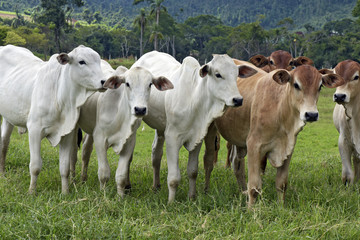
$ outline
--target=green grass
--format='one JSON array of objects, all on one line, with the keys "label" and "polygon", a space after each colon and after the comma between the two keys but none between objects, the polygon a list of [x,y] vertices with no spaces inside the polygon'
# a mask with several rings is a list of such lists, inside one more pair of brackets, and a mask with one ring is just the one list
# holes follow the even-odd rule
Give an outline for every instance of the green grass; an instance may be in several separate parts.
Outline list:
[{"label": "green grass", "polygon": [[116,193],[114,175],[117,164],[117,157],[112,150],[108,152],[112,174],[111,179],[105,191],[100,191],[97,176],[97,163],[93,152],[89,170],[89,180],[82,185],[79,180],[80,162],[77,166],[76,183],[71,185],[71,193],[65,196],[60,194],[61,183],[58,168],[58,149],[50,147],[46,140],[42,142],[43,169],[39,176],[37,196],[31,196],[26,193],[30,180],[28,171],[29,155],[27,134],[20,136],[14,130],[8,156],[6,177],[0,178],[0,239],[360,239],[360,210],[359,185],[345,188],[341,181],[341,162],[337,147],[337,132],[332,122],[332,110],[334,106],[331,97],[334,90],[323,89],[319,101],[320,120],[316,123],[308,124],[299,135],[289,172],[289,186],[284,207],[279,205],[276,200],[275,180],[276,170],[269,165],[263,180],[263,192],[252,211],[246,208],[246,197],[240,194],[232,171],[224,168],[226,152],[224,139],[220,152],[220,157],[212,175],[210,192],[206,195],[202,191],[204,184],[204,174],[202,161],[200,161],[198,181],[198,198],[192,202],[187,199],[188,183],[186,173],[187,152],[182,149],[180,155],[180,165],[182,176],[181,184],[178,189],[175,204],[167,205],[166,162],[163,158],[161,174],[162,188],[157,194],[151,190],[152,181],[151,148],[154,131],[144,124],[139,129],[131,171],[132,191],[123,199],[119,199]]}]

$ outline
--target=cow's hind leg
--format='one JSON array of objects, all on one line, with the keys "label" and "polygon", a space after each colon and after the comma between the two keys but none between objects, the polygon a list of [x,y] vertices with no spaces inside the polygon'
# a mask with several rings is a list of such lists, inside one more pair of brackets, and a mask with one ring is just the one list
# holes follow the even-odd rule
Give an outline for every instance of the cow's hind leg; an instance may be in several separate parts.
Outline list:
[{"label": "cow's hind leg", "polygon": [[205,151],[203,159],[204,163],[205,175],[205,185],[204,189],[206,193],[209,190],[210,186],[210,179],[212,171],[214,167],[214,162],[216,151],[216,143],[217,131],[216,127],[214,123],[211,123],[211,124],[208,129],[208,131],[204,139],[205,147]]},{"label": "cow's hind leg", "polygon": [[239,188],[240,191],[246,191],[247,187],[246,185],[245,166],[245,159],[244,159],[247,153],[247,152],[246,148],[238,147],[234,145],[232,145],[233,147],[232,153],[236,155],[233,158],[233,169]]},{"label": "cow's hind leg", "polygon": [[118,165],[116,172],[116,177],[115,175],[117,186],[117,190],[118,194],[122,197],[124,197],[126,189],[130,189],[131,187],[129,175],[130,164],[132,159],[133,153],[135,147],[136,139],[136,132],[134,132],[127,140],[122,149],[120,153]]},{"label": "cow's hind leg", "polygon": [[87,181],[88,177],[87,170],[88,172],[88,165],[90,160],[91,154],[93,150],[93,141],[94,143],[93,137],[92,135],[86,134],[84,138],[84,140],[82,148],[82,164],[81,175],[81,179],[83,182]]},{"label": "cow's hind leg", "polygon": [[357,155],[356,157],[356,154],[353,154],[353,158],[354,172],[354,180],[353,182],[355,183],[359,181],[360,177],[360,159]]},{"label": "cow's hind leg", "polygon": [[288,181],[288,177],[289,167],[291,156],[289,158],[284,161],[282,166],[278,168],[277,167],[276,184],[276,188],[278,196],[278,199],[279,203],[284,204],[285,200],[285,194],[287,189]]},{"label": "cow's hind leg", "polygon": [[14,126],[8,122],[6,120],[4,118],[1,126],[1,140],[0,147],[1,145],[0,160],[0,174],[6,173],[5,172],[5,167],[6,157],[10,141],[11,134],[13,130]]},{"label": "cow's hind leg", "polygon": [[159,189],[161,185],[160,182],[160,173],[161,161],[163,153],[163,145],[164,147],[165,138],[163,133],[158,131],[159,130],[155,130],[155,135],[154,140],[152,146],[152,156],[153,176],[153,189],[155,190]]},{"label": "cow's hind leg", "polygon": [[189,180],[189,191],[188,195],[189,199],[195,199],[196,195],[196,181],[198,173],[198,161],[199,153],[201,149],[202,143],[199,143],[195,148],[195,149],[189,152],[189,156],[187,168],[187,172]]}]

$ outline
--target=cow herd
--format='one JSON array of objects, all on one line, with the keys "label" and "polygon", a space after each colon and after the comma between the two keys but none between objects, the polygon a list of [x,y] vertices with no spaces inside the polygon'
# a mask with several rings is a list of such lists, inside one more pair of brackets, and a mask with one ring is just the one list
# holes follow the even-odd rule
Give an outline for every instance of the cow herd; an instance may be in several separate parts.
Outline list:
[{"label": "cow herd", "polygon": [[[189,198],[195,198],[199,155],[203,140],[205,144],[204,164],[205,172],[205,191],[210,187],[210,176],[217,158],[219,134],[227,141],[228,154],[227,165],[232,165],[240,190],[247,193],[249,208],[253,205],[262,187],[261,175],[265,172],[267,160],[277,169],[275,185],[280,202],[284,202],[288,179],[288,171],[297,136],[307,122],[318,121],[317,103],[321,87],[337,88],[333,98],[336,103],[333,116],[334,123],[340,134],[338,144],[343,165],[342,176],[343,182],[352,184],[360,178],[360,126],[357,94],[360,90],[359,77],[360,64],[350,60],[342,61],[333,69],[316,70],[311,59],[304,57],[292,58],[288,52],[279,50],[266,57],[259,55],[253,56],[249,62],[233,59],[226,55],[214,55],[211,61],[201,66],[195,58],[187,57],[180,63],[170,55],[155,51],[145,54],[128,69],[121,66],[115,70],[91,48],[80,46],[69,53],[54,54],[46,63],[24,48],[9,45],[0,47],[0,114],[2,118],[1,132],[0,173],[5,173],[5,160],[12,130],[16,126],[22,131],[28,131],[30,154],[30,182],[29,193],[35,193],[37,179],[42,167],[40,152],[41,140],[46,137],[54,147],[59,145],[59,166],[62,183],[62,193],[69,193],[69,173],[74,173],[77,153],[77,132],[79,127],[86,133],[83,145],[81,178],[86,181],[88,163],[94,145],[97,153],[100,188],[104,188],[110,177],[110,169],[107,158],[107,150],[111,147],[120,156],[115,176],[118,195],[124,196],[125,190],[131,187],[129,172],[136,140],[136,132],[142,120],[156,131],[152,147],[153,185],[155,189],[160,187],[160,166],[165,141],[168,169],[167,183],[169,192],[168,203],[173,202],[180,182],[179,151],[183,145],[189,153],[187,171],[189,182]],[[245,158],[247,154],[248,182],[245,176]],[[351,161],[353,155],[354,172]]]}]

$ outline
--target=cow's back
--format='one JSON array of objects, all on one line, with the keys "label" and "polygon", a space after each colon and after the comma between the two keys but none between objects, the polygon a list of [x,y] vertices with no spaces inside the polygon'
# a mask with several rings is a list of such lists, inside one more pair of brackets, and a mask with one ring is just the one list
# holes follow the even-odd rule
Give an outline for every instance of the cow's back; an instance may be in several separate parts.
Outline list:
[{"label": "cow's back", "polygon": [[43,61],[35,56],[28,50],[24,48],[8,45],[0,49],[0,112],[8,121],[14,125],[25,127],[28,114],[30,109],[31,97],[34,87],[35,77],[38,70],[44,63]]}]

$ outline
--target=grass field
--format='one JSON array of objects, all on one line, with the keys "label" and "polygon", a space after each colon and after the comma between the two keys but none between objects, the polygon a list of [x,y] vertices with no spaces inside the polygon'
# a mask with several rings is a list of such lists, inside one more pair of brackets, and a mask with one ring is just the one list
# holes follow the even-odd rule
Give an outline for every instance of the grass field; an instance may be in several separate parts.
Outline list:
[{"label": "grass field", "polygon": [[144,124],[139,128],[133,162],[131,166],[132,191],[123,199],[119,199],[116,193],[114,175],[117,164],[117,157],[110,149],[108,153],[112,172],[112,177],[105,191],[100,191],[97,176],[97,165],[94,152],[89,169],[89,179],[85,184],[80,183],[80,162],[77,166],[77,175],[75,183],[71,185],[71,193],[65,196],[60,194],[61,186],[58,164],[58,149],[50,147],[46,139],[42,144],[43,169],[39,177],[37,195],[31,196],[27,194],[28,185],[30,180],[28,168],[29,154],[27,135],[18,135],[14,130],[8,156],[6,177],[0,178],[0,239],[360,239],[360,202],[358,185],[345,188],[341,181],[341,163],[337,147],[337,132],[332,123],[332,111],[334,104],[331,98],[334,90],[323,89],[319,101],[320,120],[306,126],[299,136],[290,167],[289,178],[289,186],[284,207],[279,205],[276,200],[275,179],[276,170],[269,165],[263,182],[263,194],[253,209],[249,211],[246,206],[246,197],[240,194],[232,171],[224,168],[226,152],[223,140],[219,161],[212,174],[210,193],[203,194],[204,178],[203,164],[201,160],[197,184],[199,196],[193,202],[187,199],[188,182],[186,174],[187,152],[182,148],[180,158],[182,178],[174,204],[167,205],[166,162],[163,158],[161,171],[162,189],[156,193],[151,190],[152,180],[152,168],[150,159],[153,130]]}]

